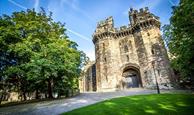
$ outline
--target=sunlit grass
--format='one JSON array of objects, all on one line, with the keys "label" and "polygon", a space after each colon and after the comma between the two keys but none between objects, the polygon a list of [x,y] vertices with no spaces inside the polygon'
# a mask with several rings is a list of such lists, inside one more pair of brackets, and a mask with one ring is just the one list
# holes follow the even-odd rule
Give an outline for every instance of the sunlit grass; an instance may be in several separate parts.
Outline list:
[{"label": "sunlit grass", "polygon": [[78,109],[65,113],[63,114],[66,115],[143,115],[147,114],[166,115],[193,115],[194,113],[194,95],[190,94],[161,94],[159,95],[155,94],[151,94],[153,95],[148,95],[130,96],[126,97],[116,98],[109,100],[104,101],[99,103],[88,106]]}]

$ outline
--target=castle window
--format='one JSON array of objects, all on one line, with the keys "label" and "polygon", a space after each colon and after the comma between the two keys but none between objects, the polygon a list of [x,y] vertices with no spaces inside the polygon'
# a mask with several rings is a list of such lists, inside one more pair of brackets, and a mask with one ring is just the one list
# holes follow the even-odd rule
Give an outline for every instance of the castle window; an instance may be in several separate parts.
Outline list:
[{"label": "castle window", "polygon": [[152,54],[155,54],[153,49],[151,50]]},{"label": "castle window", "polygon": [[129,41],[129,45],[130,49],[132,49],[132,45],[131,41]]},{"label": "castle window", "polygon": [[149,32],[148,31],[147,36],[150,36]]},{"label": "castle window", "polygon": [[105,56],[104,61],[105,63],[107,61]]},{"label": "castle window", "polygon": [[148,78],[147,71],[144,71],[145,78],[147,79]]},{"label": "castle window", "polygon": [[148,75],[148,71],[144,71],[145,79],[147,84],[149,85],[150,84],[150,80],[148,79],[150,79]]},{"label": "castle window", "polygon": [[161,55],[162,52],[160,47],[159,44],[153,44],[152,47],[152,51],[151,49],[152,53],[153,54],[158,56]]},{"label": "castle window", "polygon": [[134,23],[136,23],[137,17],[135,13],[133,16]]},{"label": "castle window", "polygon": [[126,55],[126,61],[129,62],[129,57],[130,56]]},{"label": "castle window", "polygon": [[105,78],[106,76],[106,81],[108,81],[108,78],[106,74]]},{"label": "castle window", "polygon": [[160,75],[160,70],[159,69],[157,70],[159,77]]},{"label": "castle window", "polygon": [[105,44],[103,42],[103,48],[105,48]]},{"label": "castle window", "polygon": [[125,53],[128,52],[128,46],[126,44],[124,47],[124,51]]},{"label": "castle window", "polygon": [[105,44],[103,42],[103,52],[105,52]]}]

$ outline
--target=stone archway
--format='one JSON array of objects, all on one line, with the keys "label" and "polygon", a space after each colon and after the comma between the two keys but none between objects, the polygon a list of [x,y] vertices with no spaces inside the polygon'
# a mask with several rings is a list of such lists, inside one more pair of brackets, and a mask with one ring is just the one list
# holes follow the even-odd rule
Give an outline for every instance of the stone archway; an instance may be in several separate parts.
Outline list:
[{"label": "stone archway", "polygon": [[124,89],[129,88],[137,88],[142,87],[141,76],[140,77],[139,69],[136,69],[138,68],[127,66],[129,67],[125,67],[123,70],[122,76],[123,78],[123,83],[122,84]]}]

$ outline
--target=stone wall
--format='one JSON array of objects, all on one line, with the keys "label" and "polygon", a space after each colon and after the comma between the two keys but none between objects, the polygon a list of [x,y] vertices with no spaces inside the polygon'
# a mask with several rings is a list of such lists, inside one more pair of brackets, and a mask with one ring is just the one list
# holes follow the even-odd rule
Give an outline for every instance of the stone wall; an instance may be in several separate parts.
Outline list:
[{"label": "stone wall", "polygon": [[82,75],[80,77],[79,82],[79,86],[80,92],[92,91],[96,91],[96,67],[95,62],[89,62],[84,68],[82,71]]}]

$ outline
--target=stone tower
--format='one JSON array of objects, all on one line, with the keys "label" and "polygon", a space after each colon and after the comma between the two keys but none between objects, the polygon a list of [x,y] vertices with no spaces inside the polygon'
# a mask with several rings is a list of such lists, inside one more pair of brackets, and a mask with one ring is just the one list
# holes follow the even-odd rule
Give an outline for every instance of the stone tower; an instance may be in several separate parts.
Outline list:
[{"label": "stone tower", "polygon": [[141,9],[138,11],[131,8],[129,12],[129,22],[130,22],[128,26],[123,26],[119,28],[114,28],[114,21],[112,17],[110,17],[105,20],[99,22],[95,31],[93,35],[93,42],[95,46],[96,66],[96,85],[97,91],[106,91],[137,87],[152,88],[156,88],[156,80],[158,81],[160,89],[164,89],[171,88],[171,81],[173,78],[173,73],[170,68],[167,53],[161,36],[160,29],[160,24],[159,17],[155,16],[154,14],[150,13],[148,7]]}]

